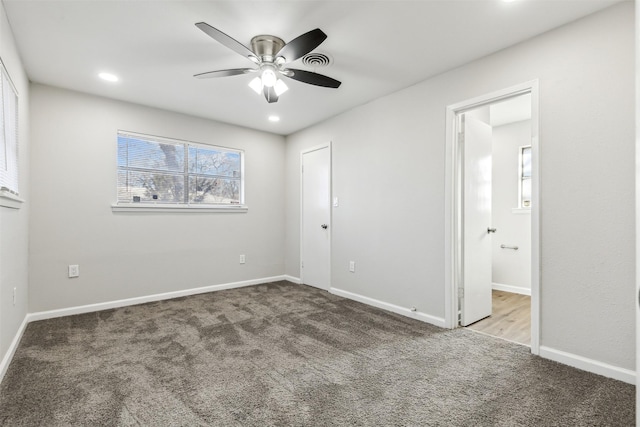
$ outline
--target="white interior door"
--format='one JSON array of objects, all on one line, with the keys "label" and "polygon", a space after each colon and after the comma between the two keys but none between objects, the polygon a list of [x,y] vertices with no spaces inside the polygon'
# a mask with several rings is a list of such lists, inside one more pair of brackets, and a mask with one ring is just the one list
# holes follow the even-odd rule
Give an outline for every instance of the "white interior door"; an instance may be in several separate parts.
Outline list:
[{"label": "white interior door", "polygon": [[463,187],[462,204],[462,269],[461,324],[465,326],[491,315],[492,307],[492,248],[491,244],[493,231],[491,206],[492,202],[492,127],[470,114],[465,114],[461,117],[462,143],[462,183]]},{"label": "white interior door", "polygon": [[330,149],[328,145],[314,150],[302,153],[302,194],[301,237],[301,276],[303,283],[323,289],[329,289],[330,281]]}]

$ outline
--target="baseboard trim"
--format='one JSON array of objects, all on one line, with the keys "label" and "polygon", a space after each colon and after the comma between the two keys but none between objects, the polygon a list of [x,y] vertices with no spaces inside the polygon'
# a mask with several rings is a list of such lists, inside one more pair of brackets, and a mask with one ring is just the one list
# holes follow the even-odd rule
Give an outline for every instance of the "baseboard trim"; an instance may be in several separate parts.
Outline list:
[{"label": "baseboard trim", "polygon": [[516,286],[508,285],[497,283],[492,283],[492,289],[502,291],[531,296],[531,289],[529,288],[520,287]]},{"label": "baseboard trim", "polygon": [[427,314],[422,312],[413,311],[409,308],[399,306],[347,291],[335,288],[330,288],[329,292],[333,294],[379,308],[412,318],[440,327],[445,328],[445,319]]},{"label": "baseboard trim", "polygon": [[15,353],[29,321],[28,319],[28,315],[26,315],[21,324],[3,358],[0,364],[0,383],[2,382]]},{"label": "baseboard trim", "polygon": [[286,280],[296,284],[302,284],[302,280],[300,278],[291,276],[289,275],[285,275],[284,278],[284,280]]},{"label": "baseboard trim", "polygon": [[567,365],[586,371],[625,382],[631,384],[636,384],[636,372],[628,369],[622,368],[574,354],[544,346],[540,346],[539,356]]},{"label": "baseboard trim", "polygon": [[31,313],[27,315],[28,322],[49,319],[66,316],[93,312],[122,307],[129,306],[158,301],[210,292],[256,285],[266,283],[288,280],[286,275],[263,278],[229,283],[169,292],[106,302],[53,310],[37,312]]}]

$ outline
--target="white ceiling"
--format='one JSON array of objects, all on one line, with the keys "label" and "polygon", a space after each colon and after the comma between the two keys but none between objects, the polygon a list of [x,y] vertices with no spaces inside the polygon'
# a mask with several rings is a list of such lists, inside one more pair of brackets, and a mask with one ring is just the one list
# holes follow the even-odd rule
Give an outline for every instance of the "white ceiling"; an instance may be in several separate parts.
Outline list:
[{"label": "white ceiling", "polygon": [[[28,75],[32,81],[212,119],[270,132],[286,135],[357,106],[607,7],[621,0],[518,0],[508,3],[498,0],[457,0],[315,1],[311,0],[257,1],[233,0],[229,1],[53,0],[2,0]],[[203,80],[192,78],[193,74],[219,69],[251,67],[251,62],[213,40],[193,25],[201,21],[206,22],[246,45],[255,34],[272,34],[288,41],[314,28],[321,28],[329,37],[316,51],[329,54],[334,63],[316,71],[342,81],[340,89],[321,88],[286,79],[290,90],[281,96],[278,103],[269,104],[247,86],[253,74]],[[101,70],[117,74],[121,80],[117,83],[106,83],[96,77]],[[281,121],[273,124],[266,119],[271,114],[280,115]],[[297,61],[292,67],[313,71]]]},{"label": "white ceiling", "polygon": [[529,119],[531,119],[531,94],[523,94],[500,102],[489,104],[489,110],[490,124],[494,127],[512,123]]}]

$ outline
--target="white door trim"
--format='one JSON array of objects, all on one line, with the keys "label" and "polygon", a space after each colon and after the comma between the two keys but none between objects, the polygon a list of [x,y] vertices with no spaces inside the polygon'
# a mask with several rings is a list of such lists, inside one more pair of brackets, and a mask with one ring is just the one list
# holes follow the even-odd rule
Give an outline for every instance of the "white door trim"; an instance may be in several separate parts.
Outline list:
[{"label": "white door trim", "polygon": [[525,93],[531,93],[532,105],[531,116],[531,141],[533,162],[532,169],[531,252],[531,352],[539,355],[540,339],[540,215],[541,205],[540,201],[539,112],[538,98],[539,94],[539,84],[537,79],[447,106],[446,112],[445,185],[445,325],[449,328],[457,328],[458,320],[458,284],[459,276],[456,253],[458,246],[457,224],[460,216],[457,199],[458,191],[458,161],[459,151],[457,147],[456,122],[457,114],[477,107]]},{"label": "white door trim", "polygon": [[[329,204],[333,197],[332,174],[332,143],[330,140],[329,142],[308,148],[301,151],[299,161],[300,168],[299,172],[300,176],[300,193],[299,197],[300,203],[299,209],[300,227],[299,235],[300,235],[299,247],[300,251],[300,263],[299,267],[300,275],[299,282],[304,284],[304,270],[302,266],[302,263],[304,259],[304,233],[303,194],[304,190],[303,175],[303,156],[308,153],[322,149],[328,148],[329,152]],[[330,203],[329,210],[329,269],[327,290],[331,289],[331,261],[332,239],[332,222],[333,210]]]}]

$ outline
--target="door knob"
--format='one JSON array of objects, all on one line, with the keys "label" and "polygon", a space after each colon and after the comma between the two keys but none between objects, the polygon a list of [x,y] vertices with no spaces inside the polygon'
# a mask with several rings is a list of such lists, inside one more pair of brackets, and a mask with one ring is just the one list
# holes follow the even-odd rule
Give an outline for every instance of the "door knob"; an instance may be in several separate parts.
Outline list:
[{"label": "door knob", "polygon": [[487,228],[487,232],[488,234],[492,233],[496,233],[497,229],[496,231],[496,228]]},{"label": "door knob", "polygon": [[327,229],[328,227],[328,225],[327,224],[323,224],[320,226],[324,229]]}]

